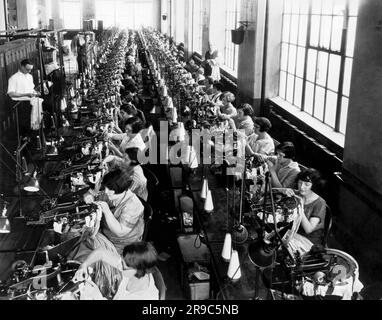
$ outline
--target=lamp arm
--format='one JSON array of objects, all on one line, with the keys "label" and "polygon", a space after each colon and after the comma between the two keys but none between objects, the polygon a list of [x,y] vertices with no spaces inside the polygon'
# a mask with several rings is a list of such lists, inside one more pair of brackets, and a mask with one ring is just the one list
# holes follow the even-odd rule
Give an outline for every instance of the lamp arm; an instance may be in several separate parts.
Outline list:
[{"label": "lamp arm", "polygon": [[[23,172],[24,170],[24,169],[18,161],[14,157],[4,145],[0,142],[0,146],[2,146],[5,151],[16,164],[18,168],[22,170]],[[24,145],[19,148],[18,148],[16,152],[19,153],[26,147],[27,143],[27,141]]]}]

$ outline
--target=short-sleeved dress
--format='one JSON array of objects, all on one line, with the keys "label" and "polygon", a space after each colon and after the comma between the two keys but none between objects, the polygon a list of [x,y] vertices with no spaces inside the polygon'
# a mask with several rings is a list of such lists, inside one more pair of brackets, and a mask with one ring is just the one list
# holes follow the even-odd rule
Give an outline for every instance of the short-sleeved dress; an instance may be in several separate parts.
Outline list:
[{"label": "short-sleeved dress", "polygon": [[304,212],[308,220],[314,217],[321,219],[318,225],[317,224],[316,230],[309,234],[305,233],[305,232],[301,225],[298,233],[302,235],[308,239],[314,244],[321,244],[324,236],[324,230],[326,210],[326,202],[323,198],[319,197],[311,203],[304,205]]},{"label": "short-sleeved dress", "polygon": [[141,240],[144,230],[144,208],[141,202],[134,193],[129,190],[127,190],[125,195],[121,202],[115,210],[113,214],[116,219],[123,225],[132,229],[130,232],[122,236],[118,236],[111,232],[106,223],[102,223],[102,233],[113,243],[119,254],[121,254],[124,248],[128,244],[133,243]]}]

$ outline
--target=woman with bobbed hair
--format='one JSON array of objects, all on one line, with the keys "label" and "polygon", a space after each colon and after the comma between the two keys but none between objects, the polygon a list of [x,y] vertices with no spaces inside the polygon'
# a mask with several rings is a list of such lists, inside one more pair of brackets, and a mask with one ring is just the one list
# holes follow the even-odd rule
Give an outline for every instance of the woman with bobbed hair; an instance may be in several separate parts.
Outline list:
[{"label": "woman with bobbed hair", "polygon": [[234,102],[236,98],[234,94],[230,92],[224,92],[221,97],[222,106],[221,104],[220,109],[220,111],[218,107],[217,114],[221,119],[228,120],[237,116],[237,111],[235,107],[234,107],[232,103]]},{"label": "woman with bobbed hair", "polygon": [[131,148],[137,148],[141,151],[143,151],[147,148],[145,144],[140,133],[144,128],[144,124],[140,118],[136,117],[131,117],[125,121],[125,134],[108,134],[108,138],[113,140],[120,141],[120,146],[118,148],[112,144],[109,144],[110,149],[112,150],[114,154],[122,158],[124,154],[126,149]]},{"label": "woman with bobbed hair", "polygon": [[[89,299],[102,299],[106,298],[114,300],[159,300],[159,292],[155,284],[153,274],[156,270],[157,260],[157,253],[155,249],[150,243],[142,242],[137,242],[127,245],[123,250],[122,256],[100,249],[93,251],[81,265],[77,271],[74,278],[75,283],[89,278],[90,275],[89,268],[96,263],[96,267],[101,262],[108,265],[117,270],[112,283],[113,287],[112,294],[105,298],[102,293],[102,288],[99,288],[99,292],[93,290],[93,294],[88,297],[83,297],[84,300]],[[96,268],[94,277],[95,279],[98,271]]]},{"label": "woman with bobbed hair", "polygon": [[237,110],[238,114],[236,118],[232,119],[229,120],[231,128],[236,131],[237,130],[244,130],[245,136],[249,136],[253,133],[254,125],[253,121],[251,117],[253,113],[253,109],[251,105],[250,105],[246,103],[240,105]]},{"label": "woman with bobbed hair", "polygon": [[106,157],[103,163],[109,165],[109,171],[120,169],[125,171],[130,182],[129,189],[139,197],[146,201],[148,197],[147,180],[145,176],[142,168],[139,163],[138,156],[139,151],[138,148],[129,148],[125,150],[125,154],[123,158],[118,157],[113,155]]},{"label": "woman with bobbed hair", "polygon": [[323,245],[325,224],[326,208],[327,205],[325,200],[317,194],[317,190],[319,190],[323,187],[324,183],[320,173],[317,170],[309,168],[299,173],[297,177],[298,185],[298,190],[288,189],[283,190],[287,196],[296,196],[301,199],[303,207],[303,213],[301,216],[301,223],[298,233],[291,239],[290,244],[291,248],[295,251],[298,251],[302,254],[309,252],[313,245]]},{"label": "woman with bobbed hair", "polygon": [[273,138],[267,133],[272,127],[271,122],[267,118],[262,117],[258,118],[255,118],[253,122],[254,122],[254,133],[248,137],[246,148],[246,154],[251,155],[259,154],[260,155],[264,155],[268,156],[274,153],[275,148]]},{"label": "woman with bobbed hair", "polygon": [[300,170],[298,163],[294,161],[296,153],[294,144],[291,142],[284,142],[277,146],[276,151],[276,156],[277,156],[275,165],[271,160],[267,160],[269,171],[271,176],[272,186],[275,188],[297,188],[296,181],[297,175],[299,174]]}]

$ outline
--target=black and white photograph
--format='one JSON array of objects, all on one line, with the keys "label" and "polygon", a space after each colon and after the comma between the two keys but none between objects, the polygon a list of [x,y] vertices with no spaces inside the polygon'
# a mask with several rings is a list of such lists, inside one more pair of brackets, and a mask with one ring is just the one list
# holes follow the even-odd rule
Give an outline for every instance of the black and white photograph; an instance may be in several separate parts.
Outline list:
[{"label": "black and white photograph", "polygon": [[126,310],[132,318],[243,317],[246,311],[251,312],[264,301],[316,301],[339,300],[382,300],[382,0],[0,0],[0,306],[7,301],[90,301],[134,301]]}]

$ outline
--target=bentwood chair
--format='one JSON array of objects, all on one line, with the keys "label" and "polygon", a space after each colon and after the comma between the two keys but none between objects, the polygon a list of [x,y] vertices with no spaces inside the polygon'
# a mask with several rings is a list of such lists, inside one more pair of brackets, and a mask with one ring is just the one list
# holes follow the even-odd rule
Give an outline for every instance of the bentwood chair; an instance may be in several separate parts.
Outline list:
[{"label": "bentwood chair", "polygon": [[138,197],[142,204],[144,208],[144,232],[142,236],[142,241],[146,242],[151,222],[153,218],[153,210],[149,203],[142,199],[143,198]]},{"label": "bentwood chair", "polygon": [[167,288],[165,284],[164,279],[158,267],[154,267],[153,270],[152,274],[154,279],[155,284],[158,289],[159,293],[159,300],[165,300],[166,298],[166,292]]}]

